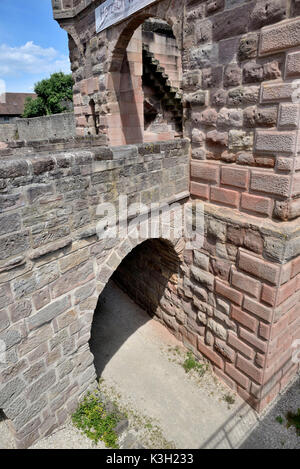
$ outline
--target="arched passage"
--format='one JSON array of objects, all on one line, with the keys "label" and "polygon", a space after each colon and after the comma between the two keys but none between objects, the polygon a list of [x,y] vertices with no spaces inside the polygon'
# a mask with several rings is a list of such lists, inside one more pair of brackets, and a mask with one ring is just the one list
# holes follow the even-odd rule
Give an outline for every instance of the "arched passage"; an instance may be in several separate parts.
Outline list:
[{"label": "arched passage", "polygon": [[[184,313],[181,306],[178,291],[178,287],[180,283],[180,271],[181,259],[171,242],[161,239],[150,239],[136,246],[124,259],[112,275],[106,288],[100,295],[92,323],[90,346],[91,351],[94,356],[97,376],[99,379],[103,370],[108,362],[127,339],[132,334],[148,320],[155,318],[167,327],[175,336],[184,322]],[[130,312],[125,312],[125,316],[119,320],[124,321],[123,327],[118,324],[116,328],[109,317],[109,307],[103,305],[103,301],[107,301],[111,293],[106,294],[112,282],[128,295],[130,299],[148,313],[148,317],[141,315],[130,319]]]},{"label": "arched passage", "polygon": [[144,14],[131,21],[121,34],[113,51],[109,70],[108,91],[110,113],[106,116],[109,141],[111,145],[119,145],[172,139],[182,136],[182,107],[181,92],[182,70],[181,53],[171,25],[167,21]]}]

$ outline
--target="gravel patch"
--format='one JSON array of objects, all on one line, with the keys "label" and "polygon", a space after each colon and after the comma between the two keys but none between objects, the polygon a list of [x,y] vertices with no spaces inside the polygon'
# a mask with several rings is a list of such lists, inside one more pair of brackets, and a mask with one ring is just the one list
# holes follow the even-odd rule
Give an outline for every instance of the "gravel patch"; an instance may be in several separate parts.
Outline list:
[{"label": "gravel patch", "polygon": [[69,422],[57,430],[50,436],[41,440],[32,446],[30,449],[105,449],[105,445],[100,441],[96,446],[93,442],[74,427],[71,421]]},{"label": "gravel patch", "polygon": [[[289,386],[282,395],[278,396],[275,402],[261,415],[258,423],[244,443],[241,447],[243,449],[300,449],[300,437],[297,435],[294,427],[286,428],[286,413],[291,412],[296,413],[300,406],[300,378],[298,375]],[[281,425],[276,419],[280,416],[283,421]]]}]

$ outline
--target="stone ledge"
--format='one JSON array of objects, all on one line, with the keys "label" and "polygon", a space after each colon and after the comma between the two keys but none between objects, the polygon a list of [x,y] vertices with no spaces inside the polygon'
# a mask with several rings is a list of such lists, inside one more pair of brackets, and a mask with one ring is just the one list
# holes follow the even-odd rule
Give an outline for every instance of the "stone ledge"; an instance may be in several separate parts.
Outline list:
[{"label": "stone ledge", "polygon": [[204,212],[206,217],[212,217],[232,225],[237,225],[241,228],[251,229],[260,232],[267,240],[264,245],[263,253],[264,257],[281,264],[285,264],[300,254],[300,228],[298,220],[287,222],[277,222],[267,219],[262,219],[249,215],[243,215],[237,210],[231,209],[224,207],[220,207],[211,203],[203,203],[204,207]]}]

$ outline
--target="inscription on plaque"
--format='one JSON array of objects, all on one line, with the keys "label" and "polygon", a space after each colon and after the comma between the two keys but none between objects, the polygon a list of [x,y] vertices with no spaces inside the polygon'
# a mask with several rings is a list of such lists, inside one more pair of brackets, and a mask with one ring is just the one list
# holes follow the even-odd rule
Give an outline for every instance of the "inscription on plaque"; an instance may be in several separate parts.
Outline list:
[{"label": "inscription on plaque", "polygon": [[102,4],[95,10],[96,20],[96,32],[98,33],[102,31],[112,25],[127,18],[136,12],[153,3],[157,0],[107,0]]}]

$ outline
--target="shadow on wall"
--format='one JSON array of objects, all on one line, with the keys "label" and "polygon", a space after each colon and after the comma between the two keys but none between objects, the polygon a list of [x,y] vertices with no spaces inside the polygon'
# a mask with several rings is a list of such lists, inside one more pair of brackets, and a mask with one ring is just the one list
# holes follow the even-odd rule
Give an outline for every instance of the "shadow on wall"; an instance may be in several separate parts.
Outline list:
[{"label": "shadow on wall", "polygon": [[128,52],[125,52],[124,58],[121,70],[120,79],[120,86],[119,101],[121,122],[125,140],[126,143],[143,143],[143,124],[141,114],[138,108],[137,102],[139,97],[137,93],[136,86],[133,82],[133,78],[137,81],[137,77],[132,77],[128,56]]},{"label": "shadow on wall", "polygon": [[[100,296],[95,312],[92,327],[90,345],[91,351],[95,358],[96,378],[100,378],[106,365],[130,336],[152,318],[156,317],[170,329],[172,329],[172,321],[176,320],[168,314],[175,311],[177,294],[176,289],[180,261],[173,247],[164,241],[156,239],[146,241],[137,247],[125,258]],[[141,312],[131,317],[131,311],[123,308],[120,300],[120,309],[119,322],[116,324],[116,314],[111,315],[109,306],[110,288],[111,281],[115,283],[138,305],[149,314],[149,319]]]}]

